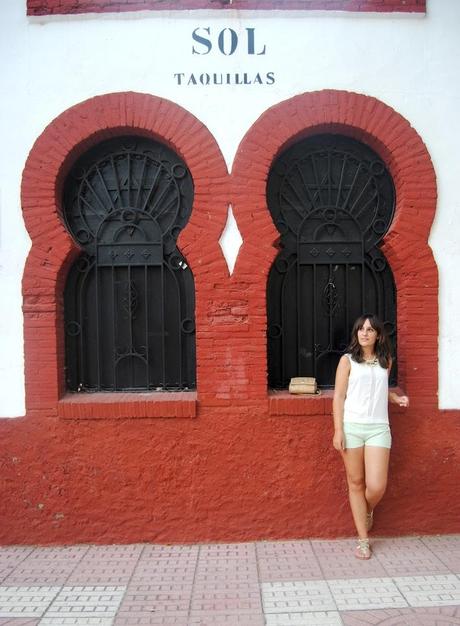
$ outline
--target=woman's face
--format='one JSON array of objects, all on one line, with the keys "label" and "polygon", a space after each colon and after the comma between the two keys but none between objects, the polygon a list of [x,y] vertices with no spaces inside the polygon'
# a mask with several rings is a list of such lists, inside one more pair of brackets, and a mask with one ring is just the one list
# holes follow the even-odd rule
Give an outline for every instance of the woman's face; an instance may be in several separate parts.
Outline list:
[{"label": "woman's face", "polygon": [[373,350],[378,338],[378,334],[376,330],[372,327],[368,319],[366,319],[363,325],[357,332],[357,336],[359,345],[363,348],[369,348]]}]

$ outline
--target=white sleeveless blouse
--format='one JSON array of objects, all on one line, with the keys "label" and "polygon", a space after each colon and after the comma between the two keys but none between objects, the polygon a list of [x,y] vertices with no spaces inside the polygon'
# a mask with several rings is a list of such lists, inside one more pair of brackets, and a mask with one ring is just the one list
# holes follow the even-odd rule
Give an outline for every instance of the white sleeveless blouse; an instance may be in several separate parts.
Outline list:
[{"label": "white sleeveless blouse", "polygon": [[388,371],[380,366],[380,364],[372,365],[357,362],[352,359],[350,354],[346,354],[351,366],[346,397],[344,405],[344,422],[373,423],[388,423]]}]

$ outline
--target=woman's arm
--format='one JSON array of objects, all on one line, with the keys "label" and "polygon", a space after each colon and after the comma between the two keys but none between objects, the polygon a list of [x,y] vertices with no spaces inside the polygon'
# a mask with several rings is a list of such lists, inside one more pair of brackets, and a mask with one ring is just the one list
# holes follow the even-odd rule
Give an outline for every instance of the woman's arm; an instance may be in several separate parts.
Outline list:
[{"label": "woman's arm", "polygon": [[[401,407],[408,407],[409,405],[409,400],[408,396],[404,395],[399,396],[396,392],[390,391],[389,392],[389,402],[392,403],[396,404]],[[391,369],[392,365],[392,361],[391,358],[390,358],[388,370],[388,377],[390,374]]]},{"label": "woman's arm", "polygon": [[335,385],[333,401],[333,408],[334,430],[333,445],[336,450],[340,451],[344,449],[343,420],[344,404],[346,396],[350,371],[351,367],[348,357],[342,356],[339,362],[336,373]]}]

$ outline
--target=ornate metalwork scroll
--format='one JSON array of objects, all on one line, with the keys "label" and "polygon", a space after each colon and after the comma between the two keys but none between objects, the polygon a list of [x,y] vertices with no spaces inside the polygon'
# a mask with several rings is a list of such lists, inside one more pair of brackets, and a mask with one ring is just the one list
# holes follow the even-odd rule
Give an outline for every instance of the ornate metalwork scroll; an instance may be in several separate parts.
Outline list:
[{"label": "ornate metalwork scroll", "polygon": [[[273,388],[286,388],[292,376],[315,376],[322,387],[333,387],[336,365],[348,342],[353,321],[364,311],[377,313],[384,321],[396,349],[396,329],[395,287],[391,270],[379,246],[391,223],[394,214],[395,196],[392,179],[384,163],[369,147],[353,139],[337,135],[318,135],[298,142],[279,156],[271,170],[267,187],[268,206],[280,236],[280,251],[271,269],[268,284],[268,345],[269,385]],[[390,377],[393,382],[396,378],[395,367]]]},{"label": "ornate metalwork scroll", "polygon": [[69,390],[106,391],[169,389],[189,389],[195,387],[194,286],[192,273],[176,245],[177,237],[190,216],[193,198],[193,181],[183,161],[169,148],[157,142],[139,137],[121,137],[104,142],[88,152],[75,164],[66,181],[63,198],[63,214],[68,229],[83,252],[70,271],[65,291],[66,349],[66,379]]}]

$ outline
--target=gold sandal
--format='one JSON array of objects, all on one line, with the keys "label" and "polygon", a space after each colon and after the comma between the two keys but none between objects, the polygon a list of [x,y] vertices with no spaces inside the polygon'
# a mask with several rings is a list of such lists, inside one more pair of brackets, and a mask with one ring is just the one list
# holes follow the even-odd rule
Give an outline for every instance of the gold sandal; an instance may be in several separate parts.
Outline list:
[{"label": "gold sandal", "polygon": [[358,544],[355,550],[355,557],[361,560],[367,560],[371,558],[371,551],[369,543],[369,539],[358,539]]}]

